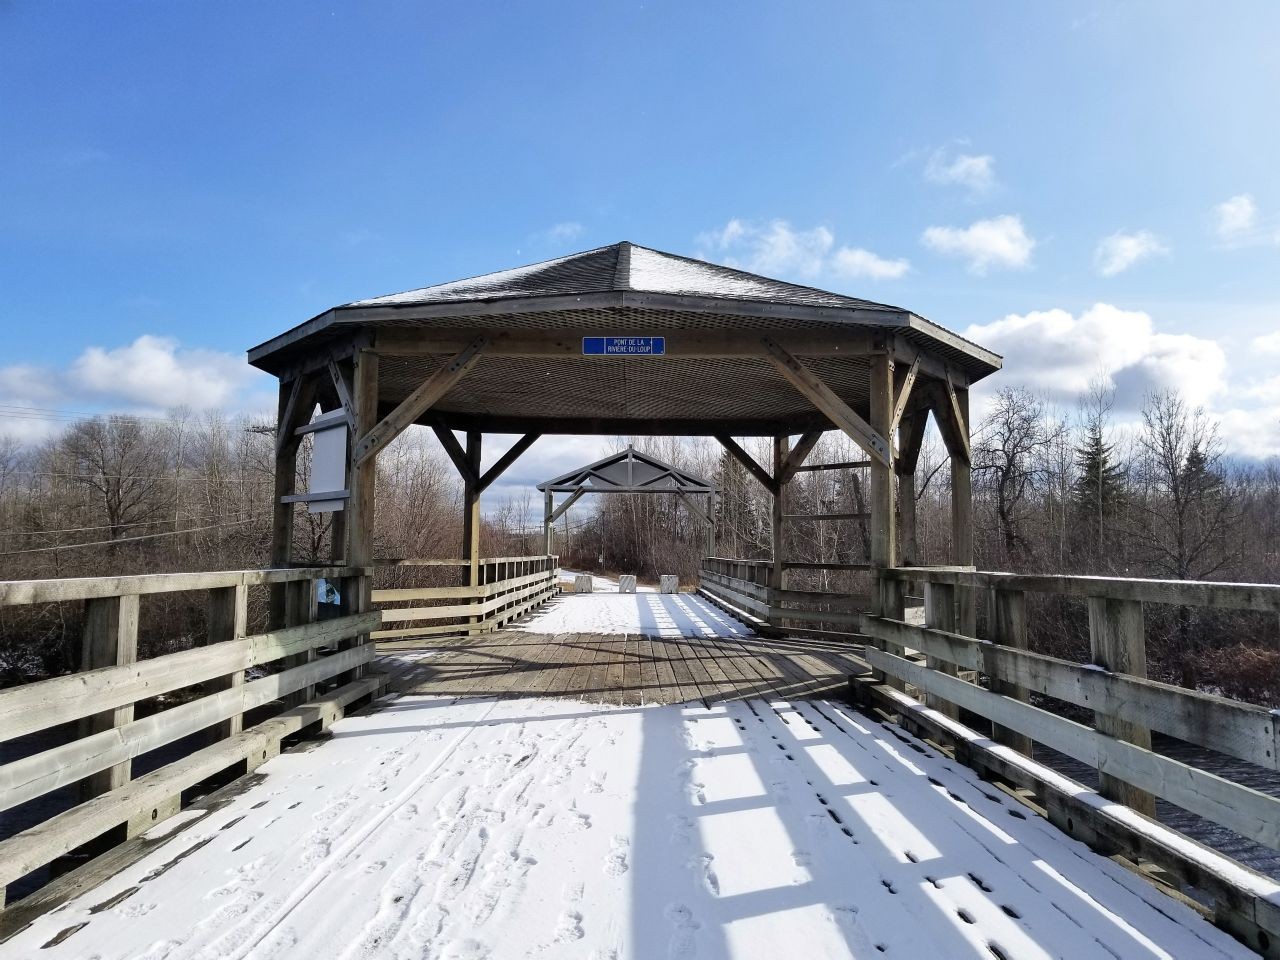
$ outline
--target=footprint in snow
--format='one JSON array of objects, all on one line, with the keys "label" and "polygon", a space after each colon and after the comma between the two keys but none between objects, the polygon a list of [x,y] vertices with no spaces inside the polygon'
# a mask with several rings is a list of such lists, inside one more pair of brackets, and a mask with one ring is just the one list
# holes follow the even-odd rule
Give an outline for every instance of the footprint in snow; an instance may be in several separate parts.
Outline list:
[{"label": "footprint in snow", "polygon": [[587,789],[589,793],[599,793],[603,792],[606,775],[601,773],[596,773],[591,776]]},{"label": "footprint in snow", "polygon": [[692,911],[684,904],[674,903],[666,907],[665,914],[673,928],[668,947],[668,956],[672,960],[693,955],[696,948],[695,935],[700,925],[693,917]]},{"label": "footprint in snow", "polygon": [[611,877],[618,877],[627,872],[629,865],[628,861],[630,842],[628,838],[616,835],[611,841],[611,851],[606,857],[604,863],[604,872]]},{"label": "footprint in snow", "polygon": [[442,960],[483,960],[489,956],[489,952],[486,946],[479,941],[469,938],[453,941],[446,945],[441,955]]},{"label": "footprint in snow", "polygon": [[688,861],[688,866],[699,874],[708,892],[714,896],[719,896],[720,888],[718,877],[711,865],[714,859],[712,855],[704,853]]},{"label": "footprint in snow", "polygon": [[580,940],[586,935],[582,924],[583,916],[579,911],[567,910],[560,915],[556,928],[555,939],[556,943],[565,943]]}]

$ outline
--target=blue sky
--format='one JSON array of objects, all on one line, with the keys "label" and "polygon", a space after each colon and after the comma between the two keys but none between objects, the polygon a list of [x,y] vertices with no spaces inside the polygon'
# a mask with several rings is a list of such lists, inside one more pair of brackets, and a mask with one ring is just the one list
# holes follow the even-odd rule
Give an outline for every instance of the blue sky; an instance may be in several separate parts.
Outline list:
[{"label": "blue sky", "polygon": [[[172,403],[261,410],[267,385],[244,368],[242,350],[336,303],[489,271],[624,239],[909,307],[1008,356],[997,383],[1028,383],[1068,408],[1088,378],[1105,369],[1128,416],[1148,388],[1177,384],[1221,418],[1237,454],[1280,454],[1280,6],[1273,3],[476,3],[123,3],[0,1],[0,377],[0,404],[60,410],[161,410]],[[8,430],[31,435],[42,421],[8,421]]]}]

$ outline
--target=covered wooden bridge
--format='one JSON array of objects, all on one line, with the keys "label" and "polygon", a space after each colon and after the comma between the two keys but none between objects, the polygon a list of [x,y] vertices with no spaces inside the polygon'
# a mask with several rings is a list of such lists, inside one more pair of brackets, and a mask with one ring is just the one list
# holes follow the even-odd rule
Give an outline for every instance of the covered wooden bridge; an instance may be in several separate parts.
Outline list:
[{"label": "covered wooden bridge", "polygon": [[[571,884],[537,951],[560,957],[587,941],[603,956],[778,956],[796,923],[826,956],[1209,956],[1280,955],[1280,883],[1160,823],[1159,799],[1232,831],[1241,841],[1280,849],[1280,799],[1152,749],[1153,729],[1273,775],[1280,767],[1280,733],[1271,710],[1146,680],[1144,604],[1229,608],[1276,620],[1280,586],[1001,574],[973,569],[968,388],[1000,367],[999,358],[912,312],[621,243],[536,265],[342,305],[251,350],[250,363],[280,378],[272,565],[268,570],[0,583],[0,605],[83,605],[83,671],[0,692],[0,805],[11,814],[0,848],[2,956],[288,956],[291,949],[399,956],[527,956],[524,874],[553,862],[592,882]],[[866,512],[824,518],[869,525],[869,555],[841,563],[707,556],[696,593],[623,597],[614,630],[549,629],[568,605],[602,598],[559,596],[556,556],[481,557],[481,494],[543,434],[714,436],[771,495],[773,544],[806,515],[790,512],[787,484],[802,470],[861,471],[870,492]],[[377,455],[413,424],[432,428],[462,477],[465,508],[462,557],[386,559],[378,553]],[[934,417],[952,459],[951,554],[924,559],[915,546],[915,466],[928,417]],[[1040,593],[1088,603],[1093,663],[1070,663],[1027,650],[1027,596]],[[149,604],[174,591],[207,596],[202,646],[138,661],[137,638]],[[300,566],[291,554],[297,509],[334,513],[330,565]],[[822,432],[840,430],[863,452],[853,463],[809,463]],[[819,566],[862,580],[838,591],[798,590],[793,571]],[[1097,783],[1074,781],[1044,764],[1046,747],[1093,768]],[[487,467],[481,457],[484,434],[518,434],[519,440]],[[324,729],[333,736],[304,757],[279,751]],[[309,489],[298,489],[298,451],[314,435]],[[349,882],[392,864],[385,881],[354,897]],[[389,571],[433,574],[425,584],[374,582]],[[753,458],[741,438],[768,438],[768,462]],[[337,588],[338,603],[319,603],[320,579]],[[619,920],[593,927],[589,903]]]}]

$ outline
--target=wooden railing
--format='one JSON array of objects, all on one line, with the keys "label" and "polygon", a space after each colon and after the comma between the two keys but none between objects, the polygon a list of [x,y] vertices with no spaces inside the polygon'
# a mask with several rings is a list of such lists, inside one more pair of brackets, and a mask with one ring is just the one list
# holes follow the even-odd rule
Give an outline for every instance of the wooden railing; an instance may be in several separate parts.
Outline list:
[{"label": "wooden railing", "polygon": [[[1038,792],[1051,820],[1086,843],[1158,863],[1180,880],[1213,894],[1217,919],[1265,954],[1280,942],[1280,886],[1132,811],[1154,818],[1157,797],[1270,848],[1280,850],[1280,799],[1152,750],[1152,730],[1253,764],[1265,771],[1280,771],[1280,711],[1147,679],[1143,604],[1254,611],[1272,618],[1280,613],[1280,585],[1238,584],[979,572],[960,568],[899,568],[881,571],[880,615],[864,616],[865,657],[874,673],[861,689],[880,706],[956,746],[958,755]],[[1087,606],[1092,663],[1077,663],[1027,650],[1028,593],[1083,598]],[[1095,768],[1100,776],[1098,794],[1017,757],[1030,757],[1035,742]],[[986,640],[960,632],[965,604],[985,596],[988,603]],[[1030,703],[1032,693],[1093,711],[1092,727]],[[905,622],[903,604],[914,583],[924,586],[925,626]],[[958,721],[961,709],[990,721],[992,741],[986,741]]]},{"label": "wooden railing", "polygon": [[[374,589],[371,600],[382,609],[383,623],[396,625],[376,632],[372,637],[377,640],[425,636],[468,635],[496,630],[550,599],[558,592],[558,558],[550,555],[528,557],[485,558],[479,561],[479,584]],[[464,560],[396,560],[377,562],[380,567],[431,567],[458,568],[465,577],[469,572],[469,562]]]},{"label": "wooden railing", "polygon": [[[382,620],[379,611],[361,612],[367,569],[321,567],[74,579],[0,582],[0,607],[73,602],[83,604],[82,671],[0,691],[0,742],[17,741],[8,752],[16,757],[0,767],[0,812],[77,784],[80,802],[0,842],[0,889],[103,835],[119,840],[136,835],[179,811],[183,792],[214,777],[250,771],[279,752],[281,740],[307,727],[327,727],[353,703],[374,694],[384,680],[364,672],[375,648],[364,641]],[[139,625],[152,595],[191,591],[205,593],[206,629],[193,648],[138,660]],[[257,586],[274,591],[279,628],[248,634],[249,589]],[[146,775],[134,778],[132,767],[137,758],[203,732],[202,745],[183,751]],[[341,597],[332,617],[320,619],[316,580],[332,581]],[[281,701],[274,714],[246,727],[245,714],[270,715],[270,705]]]},{"label": "wooden railing", "polygon": [[[781,589],[770,585],[771,561],[708,557],[703,559],[699,575],[699,590],[710,600],[761,631],[783,631],[798,635],[834,636],[861,642],[861,617],[870,607],[869,595],[800,590]],[[867,564],[787,564],[790,569],[868,570],[872,569]]]}]

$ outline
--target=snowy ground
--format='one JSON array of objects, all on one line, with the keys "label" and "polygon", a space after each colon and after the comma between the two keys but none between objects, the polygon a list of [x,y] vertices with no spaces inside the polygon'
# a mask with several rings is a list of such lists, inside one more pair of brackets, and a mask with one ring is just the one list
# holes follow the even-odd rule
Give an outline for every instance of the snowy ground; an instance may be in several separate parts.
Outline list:
[{"label": "snowy ground", "polygon": [[[511,629],[552,635],[575,632],[614,635],[624,634],[669,637],[735,637],[752,635],[753,631],[697,594],[659,594],[651,587],[640,587],[637,594],[618,594],[616,581],[593,576],[594,593],[588,594],[564,593]],[[561,570],[561,578],[572,581],[573,572]]]},{"label": "snowy ground", "polygon": [[[1253,955],[1170,899],[1017,807],[967,770],[840,705],[753,701],[712,707],[608,707],[563,700],[493,700],[404,697],[377,712],[336,723],[332,740],[308,752],[282,755],[262,767],[267,780],[187,829],[136,865],[0,946],[2,958],[434,958],[590,958],[596,960],[679,958],[1039,958],[1245,957]],[[86,924],[44,951],[56,934]]]}]

